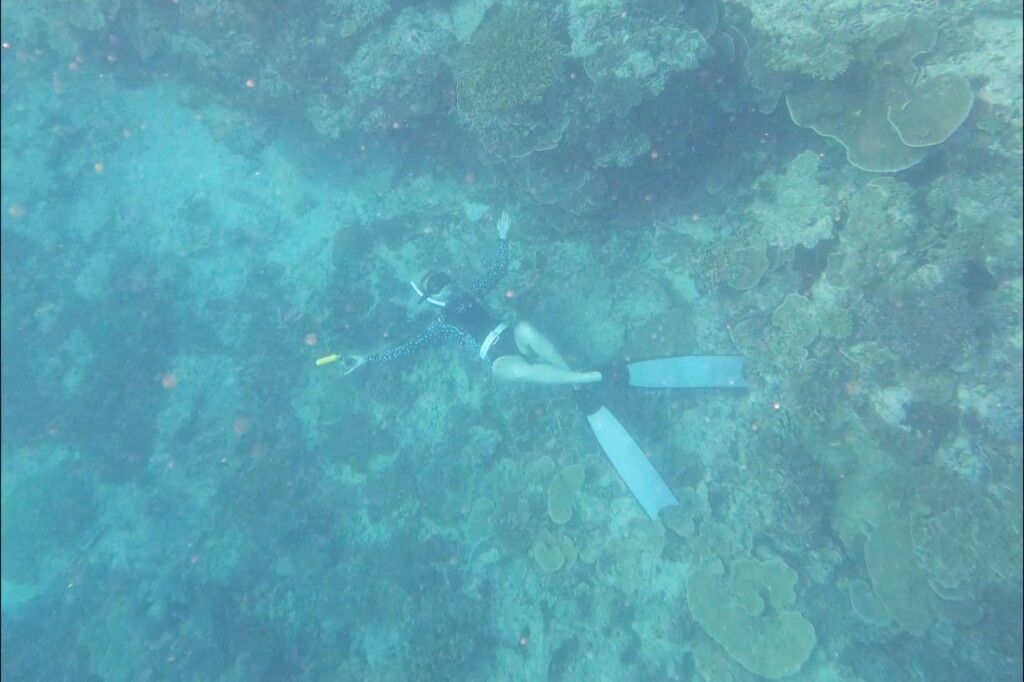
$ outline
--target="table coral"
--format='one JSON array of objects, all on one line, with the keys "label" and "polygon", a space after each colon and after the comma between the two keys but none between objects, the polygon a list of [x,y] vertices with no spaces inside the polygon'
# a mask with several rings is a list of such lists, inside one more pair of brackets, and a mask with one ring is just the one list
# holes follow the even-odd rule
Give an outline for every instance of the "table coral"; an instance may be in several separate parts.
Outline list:
[{"label": "table coral", "polygon": [[964,122],[973,105],[973,91],[961,76],[946,73],[920,80],[914,58],[933,49],[936,42],[936,29],[925,20],[912,15],[900,14],[876,24],[857,50],[857,63],[840,80],[812,82],[786,96],[786,102],[793,121],[826,137],[834,138],[844,146],[850,163],[863,170],[878,172],[898,171],[914,166],[926,156],[926,148],[944,142]]},{"label": "table coral", "polygon": [[749,246],[737,249],[730,253],[726,266],[725,280],[728,285],[738,290],[745,290],[754,288],[760,281],[769,267],[769,262],[764,243],[754,246]]},{"label": "table coral", "polygon": [[818,642],[814,627],[801,613],[793,608],[796,599],[794,589],[797,579],[795,571],[779,558],[762,561],[750,559],[737,559],[725,567],[719,561],[695,569],[687,581],[688,602],[693,616],[709,635],[749,671],[770,679],[777,679],[799,672]]},{"label": "table coral", "polygon": [[547,511],[553,522],[560,525],[565,525],[572,518],[574,498],[584,482],[585,471],[582,465],[576,464],[565,467],[553,477],[548,488],[547,499]]}]

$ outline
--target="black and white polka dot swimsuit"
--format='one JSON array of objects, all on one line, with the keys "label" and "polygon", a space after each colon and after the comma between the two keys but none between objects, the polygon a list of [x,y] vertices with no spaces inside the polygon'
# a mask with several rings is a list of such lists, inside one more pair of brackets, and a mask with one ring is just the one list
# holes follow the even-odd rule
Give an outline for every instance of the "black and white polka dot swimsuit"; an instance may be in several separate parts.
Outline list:
[{"label": "black and white polka dot swimsuit", "polygon": [[[479,359],[481,347],[489,333],[497,327],[501,320],[482,304],[480,299],[497,284],[507,271],[508,259],[508,248],[506,239],[500,239],[495,263],[487,273],[465,292],[448,301],[438,318],[420,333],[402,345],[377,352],[367,356],[365,364],[383,364],[409,355],[422,349],[450,341],[456,342],[467,352]],[[498,357],[516,352],[511,329],[506,329],[490,349],[483,361],[491,362]]]}]

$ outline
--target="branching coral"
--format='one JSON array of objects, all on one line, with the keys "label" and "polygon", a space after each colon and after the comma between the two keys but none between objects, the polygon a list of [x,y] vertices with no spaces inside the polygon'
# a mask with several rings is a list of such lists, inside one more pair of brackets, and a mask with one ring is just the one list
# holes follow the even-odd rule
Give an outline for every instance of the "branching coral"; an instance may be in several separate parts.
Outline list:
[{"label": "branching coral", "polygon": [[956,360],[975,339],[978,316],[968,303],[966,290],[956,285],[949,285],[930,290],[916,287],[886,295],[868,304],[866,312],[866,330],[899,359],[908,365],[925,369],[941,368]]},{"label": "branching coral", "polygon": [[566,48],[555,39],[549,20],[541,10],[531,7],[508,9],[482,23],[455,56],[452,65],[459,88],[460,105],[478,112],[496,112],[535,102],[562,76]]}]

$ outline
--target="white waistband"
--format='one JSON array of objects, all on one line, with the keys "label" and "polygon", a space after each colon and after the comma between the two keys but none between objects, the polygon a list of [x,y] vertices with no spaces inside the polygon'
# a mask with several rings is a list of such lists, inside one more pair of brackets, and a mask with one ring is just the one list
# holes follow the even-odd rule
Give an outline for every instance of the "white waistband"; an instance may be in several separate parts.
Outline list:
[{"label": "white waistband", "polygon": [[479,356],[481,360],[486,360],[488,352],[503,332],[507,329],[508,325],[507,323],[502,323],[497,326],[488,334],[480,348]]}]

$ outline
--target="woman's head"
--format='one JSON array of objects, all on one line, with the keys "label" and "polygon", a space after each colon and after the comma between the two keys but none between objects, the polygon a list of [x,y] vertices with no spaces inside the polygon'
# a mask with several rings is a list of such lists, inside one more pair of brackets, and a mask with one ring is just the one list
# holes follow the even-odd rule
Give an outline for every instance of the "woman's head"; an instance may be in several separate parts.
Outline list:
[{"label": "woman's head", "polygon": [[445,301],[450,297],[452,286],[452,279],[447,273],[441,272],[434,272],[425,276],[421,282],[419,289],[421,293],[421,301],[430,298],[439,301]]}]

